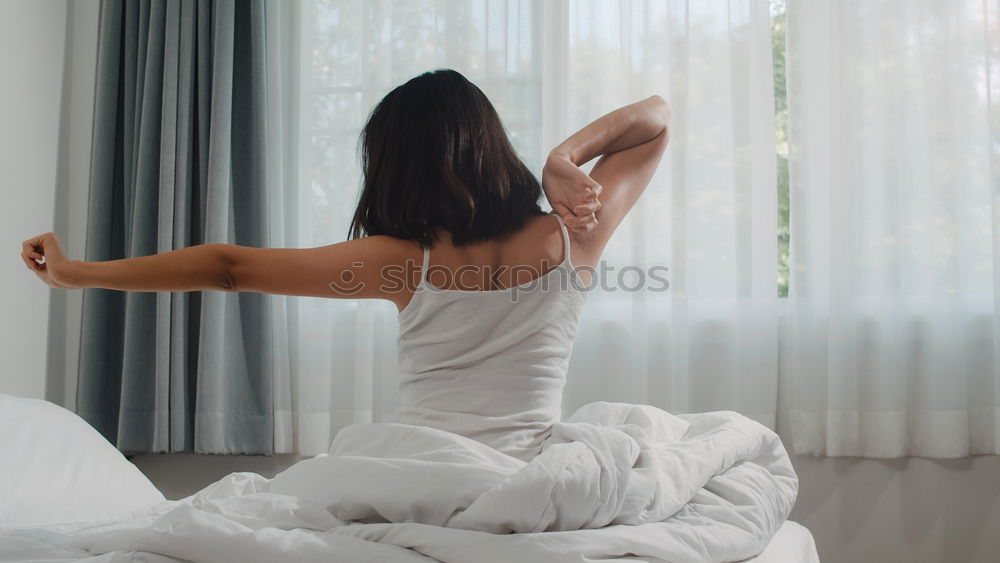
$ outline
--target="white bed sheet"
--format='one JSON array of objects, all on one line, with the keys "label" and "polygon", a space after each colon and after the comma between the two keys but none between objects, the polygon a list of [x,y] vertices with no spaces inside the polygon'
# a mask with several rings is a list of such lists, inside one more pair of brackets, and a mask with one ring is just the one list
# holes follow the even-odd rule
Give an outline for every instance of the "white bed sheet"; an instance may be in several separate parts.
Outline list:
[{"label": "white bed sheet", "polygon": [[[0,530],[0,562],[38,563],[68,563],[73,561],[131,563],[176,562],[176,559],[148,552],[118,552],[95,557],[83,550],[58,545],[61,535],[57,533],[48,534],[41,531],[24,535]],[[820,563],[812,536],[808,529],[795,522],[787,521],[760,555],[743,563]],[[351,545],[350,548],[359,548],[367,555],[357,560],[378,560],[382,557],[393,559],[401,555],[393,546],[365,542],[365,545]],[[421,560],[419,554],[411,553],[414,561]],[[427,557],[425,561],[435,561]]]}]

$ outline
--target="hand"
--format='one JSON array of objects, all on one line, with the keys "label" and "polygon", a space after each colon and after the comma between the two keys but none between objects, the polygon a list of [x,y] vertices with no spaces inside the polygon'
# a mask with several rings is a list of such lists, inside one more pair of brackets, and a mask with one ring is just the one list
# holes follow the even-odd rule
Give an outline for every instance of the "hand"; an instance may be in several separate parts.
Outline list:
[{"label": "hand", "polygon": [[35,273],[43,282],[52,287],[63,289],[76,289],[65,278],[65,268],[67,261],[62,251],[58,238],[52,233],[47,233],[27,240],[23,243],[21,256],[27,267]]},{"label": "hand", "polygon": [[553,151],[549,157],[543,169],[542,178],[543,189],[548,200],[554,211],[562,217],[568,229],[575,232],[589,232],[597,226],[596,212],[600,209],[601,203],[598,197],[602,190],[602,186],[593,180],[566,156]]}]

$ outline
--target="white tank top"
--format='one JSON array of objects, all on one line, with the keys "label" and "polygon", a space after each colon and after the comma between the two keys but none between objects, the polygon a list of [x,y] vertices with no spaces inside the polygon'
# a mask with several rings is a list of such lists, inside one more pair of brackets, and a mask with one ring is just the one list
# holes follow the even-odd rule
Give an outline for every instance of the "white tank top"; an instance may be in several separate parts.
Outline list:
[{"label": "white tank top", "polygon": [[569,236],[561,217],[552,212],[559,222],[564,242],[564,258],[557,267],[529,282],[501,290],[472,290],[443,289],[428,283],[429,248],[424,247],[421,279],[409,304],[399,314],[398,361],[400,372],[400,404],[396,411],[397,422],[442,429],[474,439],[525,461],[537,455],[554,422],[561,420],[561,402],[567,367],[586,293],[570,260]]}]

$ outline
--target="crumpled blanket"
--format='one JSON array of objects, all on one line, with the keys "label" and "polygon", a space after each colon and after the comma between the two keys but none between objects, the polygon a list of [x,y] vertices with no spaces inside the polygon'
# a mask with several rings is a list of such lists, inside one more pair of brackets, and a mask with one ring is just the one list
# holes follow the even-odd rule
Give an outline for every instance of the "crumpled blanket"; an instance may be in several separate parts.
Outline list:
[{"label": "crumpled blanket", "polygon": [[[342,561],[551,562],[626,560],[682,562],[740,561],[760,553],[788,516],[797,494],[797,479],[778,435],[752,420],[730,411],[675,416],[649,405],[597,402],[586,405],[554,426],[539,455],[525,462],[471,439],[435,428],[394,423],[359,423],[338,431],[328,454],[301,461],[269,480],[253,473],[234,473],[183,500],[163,502],[117,522],[69,525],[57,528],[0,531],[0,559],[58,548],[72,554],[96,556],[88,561]],[[49,551],[47,561],[79,559],[59,559]],[[158,555],[134,560],[137,553]]]}]

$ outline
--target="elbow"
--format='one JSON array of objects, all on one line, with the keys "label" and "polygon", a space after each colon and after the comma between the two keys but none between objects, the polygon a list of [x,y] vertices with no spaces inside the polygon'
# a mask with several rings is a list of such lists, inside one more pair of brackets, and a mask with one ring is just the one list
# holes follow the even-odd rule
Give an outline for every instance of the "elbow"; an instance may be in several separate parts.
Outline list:
[{"label": "elbow", "polygon": [[222,271],[216,281],[216,285],[215,289],[228,292],[235,292],[239,291],[238,289],[231,271]]},{"label": "elbow", "polygon": [[239,291],[236,274],[237,268],[237,260],[234,251],[236,247],[232,245],[224,244],[210,244],[212,252],[212,262],[214,266],[213,270],[212,289],[230,292],[234,292]]},{"label": "elbow", "polygon": [[670,137],[670,127],[668,122],[664,127],[657,136],[654,140],[659,146],[661,151],[665,149],[669,143]]},{"label": "elbow", "polygon": [[648,98],[654,109],[654,115],[657,122],[662,127],[661,131],[669,132],[669,128],[672,120],[672,109],[670,104],[662,96],[655,94]]}]

